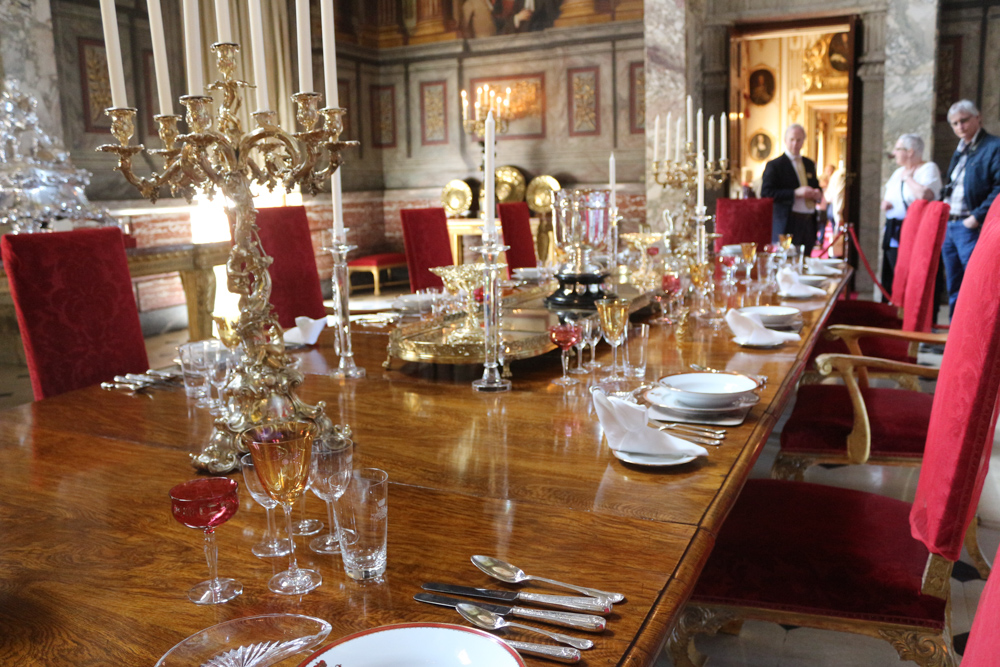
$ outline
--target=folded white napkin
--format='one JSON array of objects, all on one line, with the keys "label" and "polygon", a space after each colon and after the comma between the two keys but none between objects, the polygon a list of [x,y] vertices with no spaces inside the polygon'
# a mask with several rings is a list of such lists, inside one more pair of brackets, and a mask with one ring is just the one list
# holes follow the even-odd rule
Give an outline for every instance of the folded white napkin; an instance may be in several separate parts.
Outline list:
[{"label": "folded white napkin", "polygon": [[806,268],[810,274],[821,276],[836,276],[841,274],[841,271],[837,268],[828,263],[819,260],[815,258],[806,258]]},{"label": "folded white napkin", "polygon": [[707,456],[708,452],[705,448],[648,426],[647,407],[614,397],[609,397],[600,388],[592,388],[592,393],[595,410],[610,447],[616,450],[642,454],[682,456]]},{"label": "folded white napkin", "polygon": [[778,276],[779,295],[791,297],[800,297],[825,296],[826,292],[822,289],[807,285],[800,282],[798,274],[788,267],[780,269]]},{"label": "folded white napkin", "polygon": [[741,313],[735,309],[730,309],[726,314],[725,319],[734,335],[736,342],[743,345],[765,346],[776,345],[788,341],[796,341],[800,340],[799,334],[792,332],[782,332],[769,329],[762,324],[758,315],[754,314],[748,315]]},{"label": "folded white napkin", "polygon": [[296,326],[284,331],[283,337],[286,344],[299,344],[312,345],[316,343],[321,332],[326,325],[326,317],[319,319],[313,319],[303,316],[295,318]]}]

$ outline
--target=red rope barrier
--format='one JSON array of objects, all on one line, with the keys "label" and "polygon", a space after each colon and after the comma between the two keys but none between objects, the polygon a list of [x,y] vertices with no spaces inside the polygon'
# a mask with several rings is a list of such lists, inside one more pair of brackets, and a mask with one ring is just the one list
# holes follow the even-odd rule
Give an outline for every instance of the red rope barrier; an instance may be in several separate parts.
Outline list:
[{"label": "red rope barrier", "polygon": [[887,303],[892,303],[891,297],[877,278],[867,258],[862,250],[853,227],[853,225],[847,225],[847,229],[862,261],[864,266],[875,284],[881,292]]}]

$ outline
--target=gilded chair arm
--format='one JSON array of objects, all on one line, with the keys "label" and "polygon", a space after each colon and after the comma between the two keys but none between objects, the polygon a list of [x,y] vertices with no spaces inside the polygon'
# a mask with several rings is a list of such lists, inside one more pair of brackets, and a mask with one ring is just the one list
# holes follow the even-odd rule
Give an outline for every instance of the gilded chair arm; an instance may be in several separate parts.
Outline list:
[{"label": "gilded chair arm", "polygon": [[937,377],[939,369],[904,362],[846,354],[822,354],[817,357],[816,363],[821,374],[829,375],[835,371],[840,374],[848,391],[853,411],[853,427],[846,440],[848,461],[855,464],[863,464],[869,459],[871,446],[871,428],[865,403],[861,392],[862,386],[867,389],[867,377],[859,382],[860,371],[868,369],[910,374],[933,379]]},{"label": "gilded chair arm", "polygon": [[843,340],[852,354],[861,354],[857,341],[863,338],[875,337],[898,340],[908,341],[912,344],[926,343],[931,344],[945,344],[947,340],[947,333],[916,332],[894,329],[849,325],[831,325],[824,332],[827,338]]}]

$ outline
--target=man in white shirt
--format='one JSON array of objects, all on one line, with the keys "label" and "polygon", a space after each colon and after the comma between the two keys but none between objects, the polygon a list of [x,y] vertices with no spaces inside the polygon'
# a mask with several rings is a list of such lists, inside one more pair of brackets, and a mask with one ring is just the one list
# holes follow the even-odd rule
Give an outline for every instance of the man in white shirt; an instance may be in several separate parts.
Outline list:
[{"label": "man in white shirt", "polygon": [[795,246],[803,246],[806,254],[810,254],[817,238],[817,226],[816,203],[823,199],[816,173],[815,162],[801,155],[806,136],[805,128],[798,124],[793,124],[786,130],[784,138],[786,152],[767,164],[763,175],[761,197],[771,197],[774,201],[772,223],[772,242],[776,243],[780,234],[791,234]]}]

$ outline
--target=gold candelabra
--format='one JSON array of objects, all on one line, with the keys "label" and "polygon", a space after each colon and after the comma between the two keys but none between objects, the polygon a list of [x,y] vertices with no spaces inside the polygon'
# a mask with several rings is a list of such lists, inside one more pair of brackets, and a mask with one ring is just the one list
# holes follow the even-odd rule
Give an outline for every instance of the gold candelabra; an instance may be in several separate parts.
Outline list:
[{"label": "gold candelabra", "polygon": [[243,446],[238,435],[246,429],[272,419],[304,419],[316,423],[319,437],[344,435],[348,427],[335,426],[324,411],[325,404],[307,405],[294,395],[303,378],[286,353],[280,327],[269,301],[271,285],[267,269],[272,260],[263,252],[258,237],[251,185],[255,183],[272,189],[279,184],[288,191],[297,185],[303,192],[315,194],[342,163],[341,151],[359,142],[341,142],[344,108],[320,108],[321,94],[303,91],[292,95],[301,132],[288,132],[278,127],[276,111],[261,110],[252,114],[257,127],[245,133],[236,115],[241,105],[240,90],[252,85],[234,78],[239,44],[225,42],[212,44],[221,78],[206,88],[220,91],[223,99],[216,115],[211,95],[189,95],[179,98],[186,109],[187,134],[178,133],[179,115],[155,115],[164,149],[149,151],[163,158],[163,169],[144,178],[133,173],[132,158],[146,149],[130,145],[137,110],[128,106],[105,109],[112,120],[112,134],[120,143],[100,146],[98,150],[118,154],[117,169],[144,197],[155,203],[163,187],[191,202],[196,190],[204,190],[210,197],[219,191],[224,197],[234,243],[227,264],[227,288],[239,296],[240,317],[234,326],[235,339],[243,348],[241,363],[225,387],[222,401],[231,408],[215,421],[215,431],[200,453],[192,456],[193,466],[217,474],[236,469]]},{"label": "gold candelabra", "polygon": [[480,142],[484,141],[486,132],[485,127],[487,116],[492,110],[494,117],[496,134],[505,134],[509,126],[509,108],[511,89],[506,89],[506,98],[497,95],[495,90],[491,90],[489,84],[478,88],[476,92],[476,99],[473,106],[473,113],[471,118],[469,112],[469,100],[465,90],[461,91],[463,106],[462,118],[464,131]]},{"label": "gold candelabra", "polygon": [[[684,197],[681,207],[680,220],[689,228],[688,222],[694,222],[692,202],[698,185],[697,155],[693,142],[688,141],[685,146],[683,160],[679,161],[666,159],[654,161],[652,167],[654,180],[661,186],[684,189]],[[730,175],[729,159],[722,158],[706,162],[704,172],[705,185],[714,190],[719,189]]]}]

